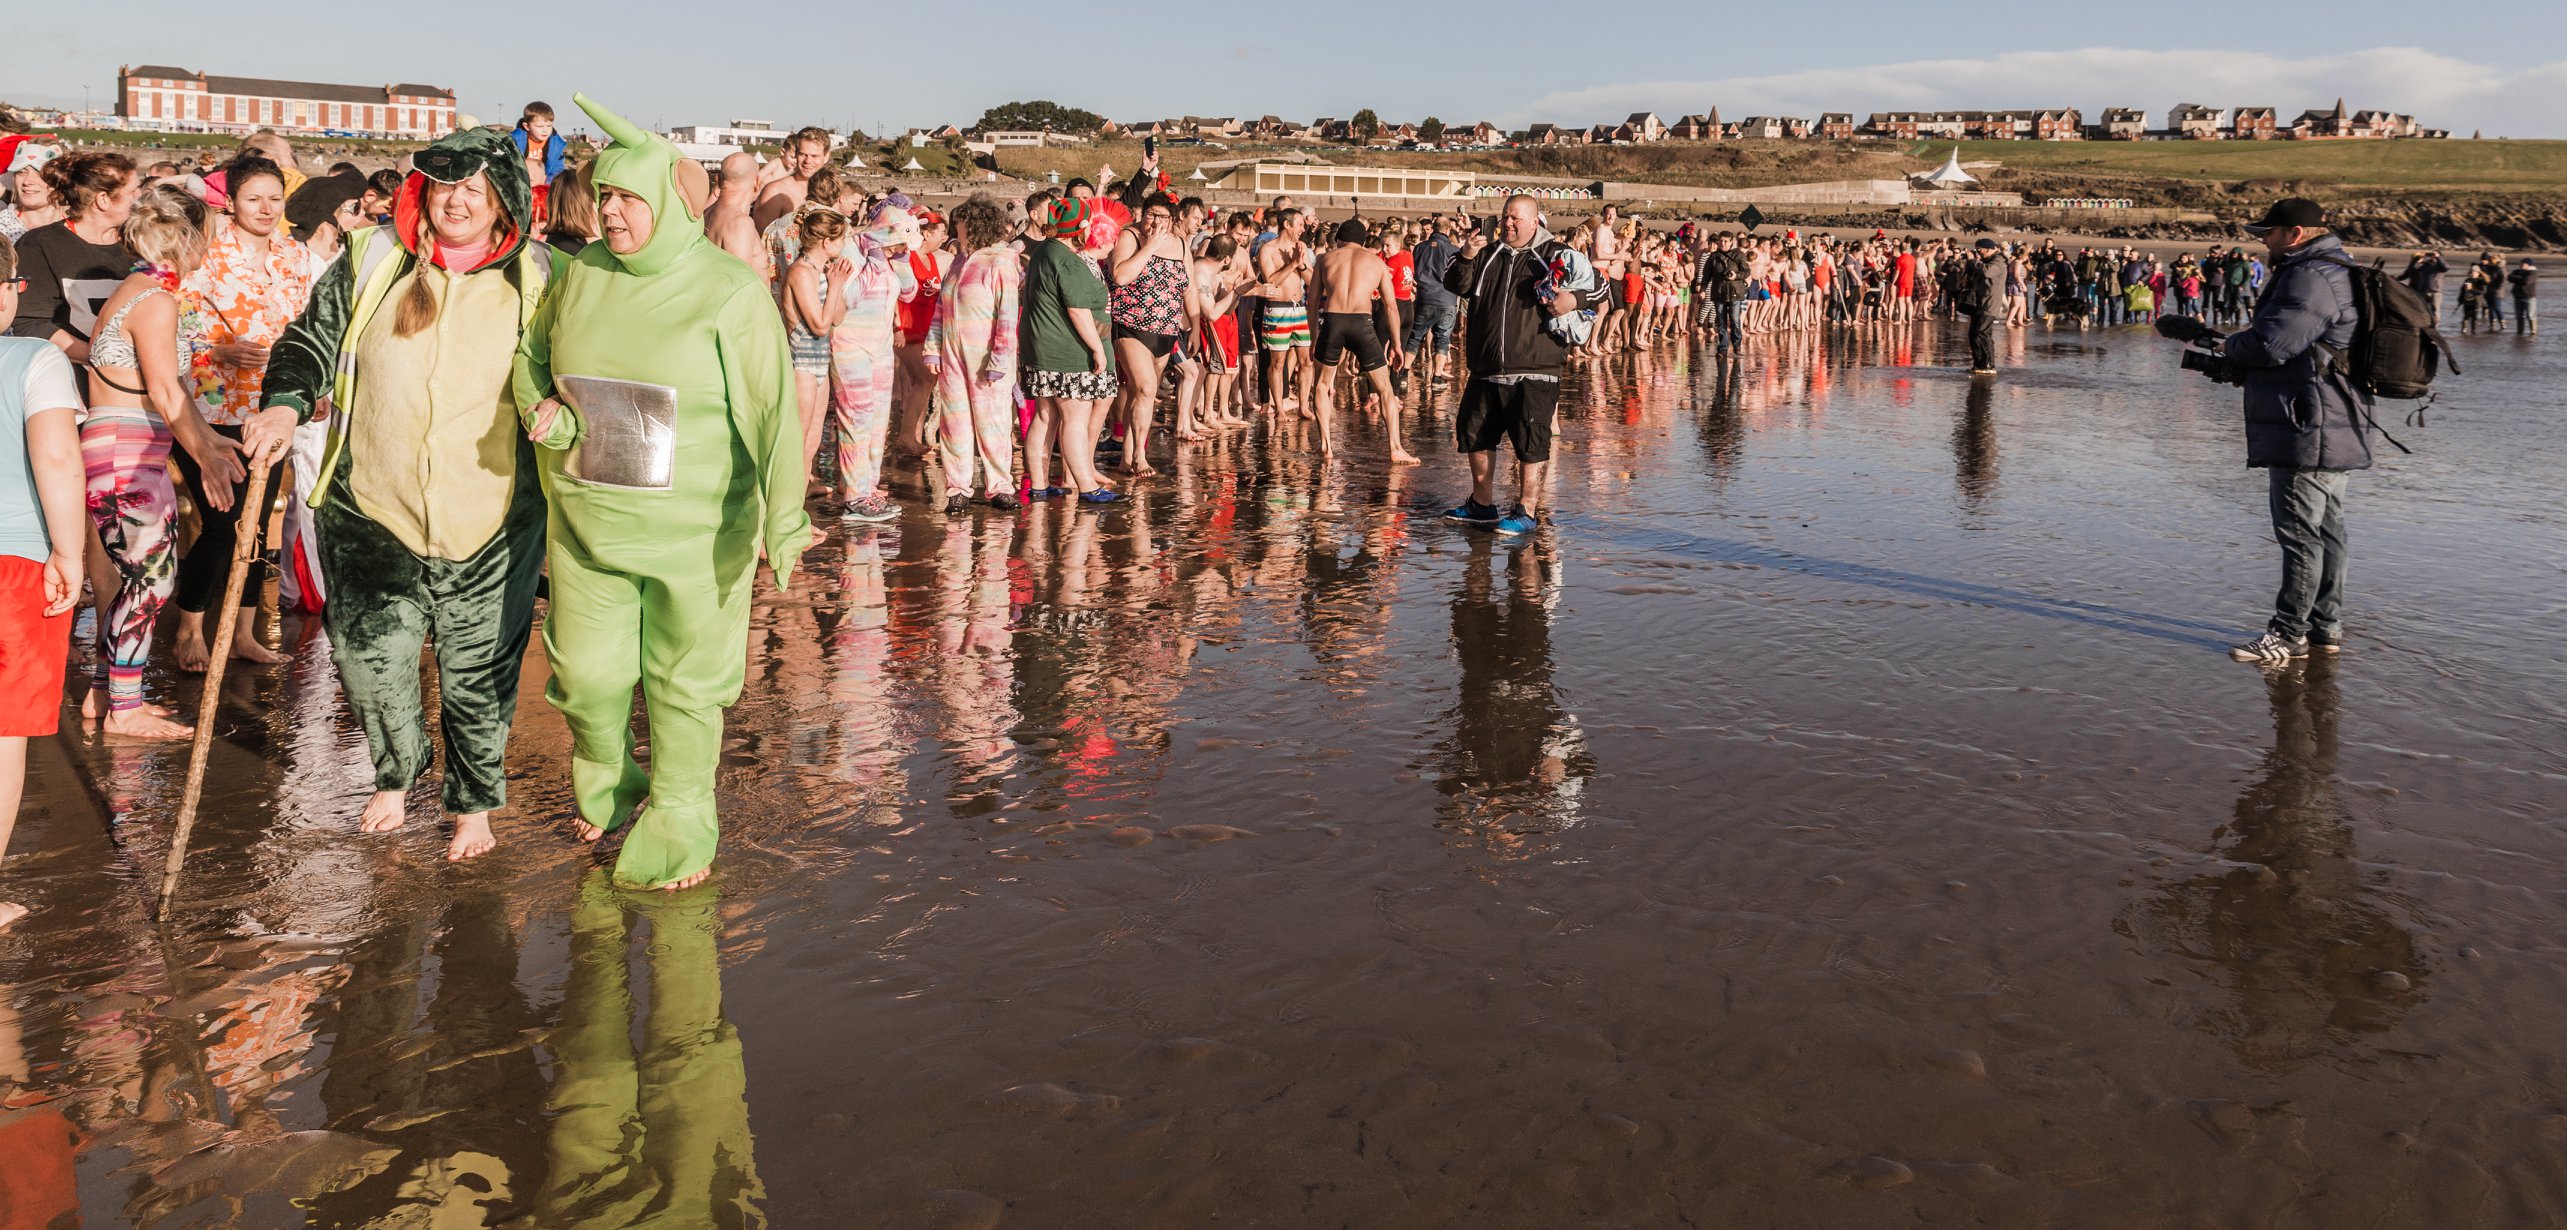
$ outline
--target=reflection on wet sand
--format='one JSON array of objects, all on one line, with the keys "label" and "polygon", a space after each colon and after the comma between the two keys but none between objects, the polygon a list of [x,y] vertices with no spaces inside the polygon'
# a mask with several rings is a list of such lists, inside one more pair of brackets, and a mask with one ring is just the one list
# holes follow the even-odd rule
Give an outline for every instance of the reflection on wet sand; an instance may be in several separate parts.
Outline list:
[{"label": "reflection on wet sand", "polygon": [[1964,409],[1954,426],[1953,439],[1957,487],[1966,508],[1982,512],[1995,495],[2000,466],[1999,443],[1992,412],[1995,390],[1993,381],[1973,381],[1966,395]]},{"label": "reflection on wet sand", "polygon": [[1452,734],[1439,745],[1441,765],[1437,788],[1448,797],[1443,823],[1503,852],[1578,824],[1585,783],[1599,770],[1575,716],[1564,707],[1556,681],[1551,629],[1564,588],[1558,559],[1551,552],[1534,549],[1505,550],[1483,538],[1469,544],[1462,582],[1449,599],[1453,648],[1460,680],[1454,704],[1444,713]]},{"label": "reflection on wet sand", "polygon": [[[704,886],[675,895],[619,893],[602,874],[589,876],[571,913],[569,971],[559,1022],[544,1041],[556,1068],[549,1096],[548,1175],[536,1197],[527,1230],[635,1230],[642,1227],[729,1229],[766,1226],[745,1096],[746,1077],[741,1041],[722,1011],[716,892]],[[647,995],[636,997],[630,970],[636,918],[649,924],[642,950],[648,973]],[[633,1036],[636,998],[646,1003],[637,1046]]]},{"label": "reflection on wet sand", "polygon": [[1390,472],[1376,425],[1348,412],[1341,458],[1320,464],[1297,422],[1193,446],[1118,509],[912,514],[834,538],[754,614],[751,681],[728,723],[718,877],[679,899],[606,892],[592,850],[564,836],[568,740],[530,660],[497,852],[450,866],[433,825],[358,838],[367,759],[315,635],[287,669],[236,672],[185,896],[164,927],[143,908],[180,757],[72,734],[40,745],[5,889],[38,910],[0,939],[0,1228],[627,1226],[1405,1227],[2562,1225],[2567,1104],[2546,1026],[2566,997],[2556,740],[2567,684],[2542,587],[2567,568],[2557,522],[2548,478],[2567,464],[2567,373],[2543,351],[2471,359],[2472,390],[2519,413],[2452,416],[2427,451],[2362,481],[2354,639],[2344,658],[2261,680],[2216,652],[2270,597],[2259,484],[2236,464],[2235,405],[2124,334],[2033,334],[1994,383],[1965,377],[1957,332],[1929,325],[1752,338],[1734,358],[1676,348],[1572,369],[1547,531],[1511,544],[1441,522],[1462,473],[1447,447],[1455,390],[1424,399],[1409,442],[1429,463]]},{"label": "reflection on wet sand", "polygon": [[2174,953],[2226,987],[2226,1009],[2200,1013],[2192,1024],[2227,1040],[2243,1063],[2275,1070],[2343,1058],[2362,1037],[2391,1029],[2426,996],[2427,971],[2409,926],[2396,917],[2411,907],[2386,890],[2386,877],[2364,867],[2358,858],[2353,819],[2338,784],[2339,662],[2323,657],[2266,674],[2274,731],[2256,775],[2235,802],[2232,819],[2213,833],[2213,853],[2229,866],[2168,887],[2145,909],[2153,928],[2166,935]]}]

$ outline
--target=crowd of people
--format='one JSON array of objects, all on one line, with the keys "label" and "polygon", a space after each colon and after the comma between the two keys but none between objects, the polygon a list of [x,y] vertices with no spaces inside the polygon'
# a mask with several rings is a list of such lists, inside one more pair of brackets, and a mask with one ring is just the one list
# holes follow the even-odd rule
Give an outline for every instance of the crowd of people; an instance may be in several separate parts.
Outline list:
[{"label": "crowd of people", "polygon": [[[0,222],[0,403],[8,406],[0,501],[0,850],[31,737],[56,729],[72,609],[96,608],[95,664],[79,712],[109,735],[175,740],[193,731],[144,686],[165,606],[179,608],[166,652],[183,671],[211,665],[207,624],[243,535],[274,573],[280,609],[320,615],[376,765],[364,830],[397,829],[432,758],[418,660],[436,652],[452,859],[490,850],[521,660],[546,586],[550,696],[574,727],[581,838],[628,833],[618,875],[653,888],[700,882],[717,833],[710,784],[723,710],[739,692],[749,581],[762,560],[783,586],[823,512],[853,530],[898,518],[904,490],[952,516],[1046,500],[1109,510],[1150,477],[1161,419],[1177,447],[1262,425],[1333,457],[1344,406],[1380,432],[1389,465],[1410,465],[1406,410],[1449,417],[1473,487],[1447,519],[1512,538],[1538,529],[1563,366],[1690,339],[1727,351],[1755,335],[1968,317],[1982,372],[1996,325],[2108,328],[2171,312],[2242,325],[2271,270],[2245,246],[2160,258],[2134,248],[1650,225],[1611,206],[1555,235],[1535,198],[1515,196],[1491,219],[1462,212],[1321,220],[1289,197],[1226,213],[1174,190],[1153,153],[1136,172],[930,208],[840,160],[822,129],[801,129],[771,161],[736,152],[712,172],[583,98],[613,144],[585,158],[537,102],[509,129],[467,129],[372,174],[344,161],[311,175],[273,132],[191,167],[13,137]],[[2469,272],[2463,312],[2505,286],[2527,331],[2537,271],[2488,257]],[[287,492],[274,553],[255,549],[269,517],[243,494],[280,466]],[[639,768],[629,718],[636,685],[650,712],[653,769]],[[228,651],[250,666],[282,660],[253,630]],[[2441,261],[2421,252],[2405,277],[2439,287]],[[1501,505],[1499,442],[1512,448],[1515,497]],[[267,588],[255,573],[240,598],[254,614]]]},{"label": "crowd of people", "polygon": [[[2494,251],[2483,251],[2477,261],[2469,266],[2456,293],[2462,333],[2503,332],[2507,299],[2511,302],[2516,334],[2537,335],[2537,292],[2539,271],[2532,257],[2519,258],[2511,269]],[[2442,308],[2443,291],[2450,267],[2438,250],[2416,251],[2398,277],[2425,298],[2439,317]]]}]

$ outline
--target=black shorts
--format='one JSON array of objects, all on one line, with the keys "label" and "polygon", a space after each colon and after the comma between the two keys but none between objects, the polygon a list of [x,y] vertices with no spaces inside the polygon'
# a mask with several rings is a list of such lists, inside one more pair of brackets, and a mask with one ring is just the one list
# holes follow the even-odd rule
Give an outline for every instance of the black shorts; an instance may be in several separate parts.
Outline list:
[{"label": "black shorts", "polygon": [[1353,352],[1362,371],[1369,372],[1388,366],[1383,343],[1370,313],[1344,313],[1324,312],[1320,314],[1314,349],[1314,362],[1321,367],[1335,367],[1347,351]]},{"label": "black shorts", "polygon": [[1178,334],[1162,333],[1130,328],[1118,324],[1113,327],[1113,338],[1135,340],[1144,345],[1155,359],[1165,359],[1180,339]]},{"label": "black shorts", "polygon": [[1510,442],[1518,459],[1529,464],[1551,459],[1552,423],[1560,391],[1559,380],[1529,379],[1500,383],[1473,378],[1464,389],[1456,425],[1457,449],[1464,454],[1493,450],[1501,437]]}]

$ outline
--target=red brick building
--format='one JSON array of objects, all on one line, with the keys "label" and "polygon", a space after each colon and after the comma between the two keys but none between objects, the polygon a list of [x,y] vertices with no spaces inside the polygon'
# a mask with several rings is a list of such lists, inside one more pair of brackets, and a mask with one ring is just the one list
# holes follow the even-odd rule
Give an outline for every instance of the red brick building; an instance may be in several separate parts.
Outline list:
[{"label": "red brick building", "polygon": [[115,111],[130,127],[155,130],[247,133],[264,127],[288,134],[344,133],[395,138],[434,139],[456,129],[458,104],[451,89],[408,83],[379,86],[355,86],[211,75],[168,66],[119,66]]}]

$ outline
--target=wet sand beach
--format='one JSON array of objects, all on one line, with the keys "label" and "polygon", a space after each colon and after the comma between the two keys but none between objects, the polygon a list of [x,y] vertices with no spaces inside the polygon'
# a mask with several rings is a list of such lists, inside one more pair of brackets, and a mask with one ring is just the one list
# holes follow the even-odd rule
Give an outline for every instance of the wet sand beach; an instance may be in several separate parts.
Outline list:
[{"label": "wet sand beach", "polygon": [[[1682,350],[1573,368],[1548,530],[1516,546],[1438,520],[1465,485],[1444,414],[1414,426],[1426,465],[1390,471],[1377,426],[1355,421],[1322,467],[1300,427],[1188,449],[1124,509],[943,516],[918,499],[889,527],[833,535],[788,596],[762,592],[721,786],[726,841],[711,884],[676,896],[616,893],[568,830],[568,740],[530,659],[496,853],[449,866],[428,782],[398,835],[353,831],[371,776],[316,622],[286,621],[291,666],[234,673],[187,882],[165,927],[149,921],[185,751],[66,735],[39,743],[2,893],[37,912],[0,936],[0,1189],[38,1225],[185,1227],[1857,1227],[2536,1227],[2567,1222],[2567,952],[2567,663],[2556,634],[2567,599],[2567,358],[2508,336],[2459,339],[2466,375],[2353,486],[2350,641],[2341,659],[2265,673],[2221,652],[2263,622],[2278,572],[2260,475],[2243,468],[2236,392],[2192,377],[2146,329],[2011,332],[2001,378],[1972,382],[1956,325],[1845,336],[1757,338],[1738,367]],[[193,706],[193,682],[153,676],[153,695]]]}]

